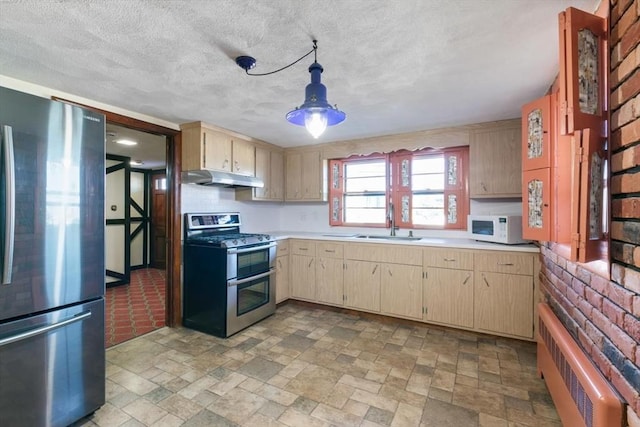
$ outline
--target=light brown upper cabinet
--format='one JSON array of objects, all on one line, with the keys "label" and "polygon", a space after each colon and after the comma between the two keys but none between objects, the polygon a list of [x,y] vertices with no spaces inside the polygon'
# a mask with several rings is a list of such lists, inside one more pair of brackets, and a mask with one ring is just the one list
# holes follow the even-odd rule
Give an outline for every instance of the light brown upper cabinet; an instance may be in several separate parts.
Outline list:
[{"label": "light brown upper cabinet", "polygon": [[470,143],[470,173],[469,182],[471,198],[522,198],[521,187],[521,127],[519,121],[510,121],[509,123],[490,129],[477,130],[472,132]]},{"label": "light brown upper cabinet", "polygon": [[255,168],[255,152],[254,144],[237,136],[229,134],[200,122],[181,124],[182,136],[182,169],[186,171],[191,170],[201,170],[205,169],[236,173],[243,175],[253,176]]},{"label": "light brown upper cabinet", "polygon": [[321,160],[321,153],[318,151],[304,151],[300,152],[285,152],[285,201],[327,201],[327,172],[326,161]]},{"label": "light brown upper cabinet", "polygon": [[275,149],[271,149],[267,146],[255,145],[255,176],[263,180],[265,186],[260,188],[236,188],[236,200],[267,201],[284,201],[284,159],[282,151]]}]

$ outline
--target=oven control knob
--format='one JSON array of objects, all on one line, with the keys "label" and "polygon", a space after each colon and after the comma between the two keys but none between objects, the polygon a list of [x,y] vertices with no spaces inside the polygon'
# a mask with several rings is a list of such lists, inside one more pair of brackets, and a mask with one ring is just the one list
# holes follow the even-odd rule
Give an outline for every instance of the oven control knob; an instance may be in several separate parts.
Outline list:
[{"label": "oven control knob", "polygon": [[238,240],[233,240],[232,242],[234,246],[236,246],[238,242],[236,241]]},{"label": "oven control knob", "polygon": [[246,239],[242,238],[244,239],[241,239],[242,243],[245,244],[247,243]]},{"label": "oven control knob", "polygon": [[261,241],[263,240],[263,237],[262,236],[258,236],[258,240]]}]

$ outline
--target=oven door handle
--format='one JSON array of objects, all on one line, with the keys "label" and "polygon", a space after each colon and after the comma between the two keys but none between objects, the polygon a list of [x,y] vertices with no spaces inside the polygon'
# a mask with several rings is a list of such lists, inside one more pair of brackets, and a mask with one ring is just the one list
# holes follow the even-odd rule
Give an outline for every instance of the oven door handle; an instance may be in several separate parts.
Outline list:
[{"label": "oven door handle", "polygon": [[277,246],[277,242],[273,242],[267,245],[258,246],[254,246],[249,248],[240,249],[236,248],[231,248],[226,251],[230,254],[236,254],[252,252],[266,249],[271,248]]},{"label": "oven door handle", "polygon": [[230,287],[235,286],[255,280],[257,280],[271,275],[275,273],[277,271],[274,269],[270,269],[269,271],[253,276],[245,278],[238,280],[231,280],[227,282],[229,288]]}]

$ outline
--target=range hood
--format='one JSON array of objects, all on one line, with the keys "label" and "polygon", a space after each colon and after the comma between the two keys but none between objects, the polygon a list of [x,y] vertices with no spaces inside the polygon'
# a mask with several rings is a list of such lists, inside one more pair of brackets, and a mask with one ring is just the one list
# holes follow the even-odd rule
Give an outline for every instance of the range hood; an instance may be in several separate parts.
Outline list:
[{"label": "range hood", "polygon": [[260,188],[264,187],[264,182],[259,178],[219,171],[209,170],[192,170],[182,172],[182,183],[190,183],[204,185],[213,185],[229,187],[249,187]]}]

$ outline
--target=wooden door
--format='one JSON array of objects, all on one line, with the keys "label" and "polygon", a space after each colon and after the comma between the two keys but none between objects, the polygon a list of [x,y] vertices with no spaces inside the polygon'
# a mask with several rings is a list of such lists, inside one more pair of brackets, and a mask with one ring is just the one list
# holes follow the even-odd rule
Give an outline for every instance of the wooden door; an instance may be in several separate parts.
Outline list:
[{"label": "wooden door", "polygon": [[424,294],[425,320],[456,326],[473,328],[473,306],[474,302],[473,295],[473,271],[433,268],[427,268],[424,283]]},{"label": "wooden door", "polygon": [[166,269],[166,237],[167,218],[166,191],[166,173],[155,173],[151,175],[150,185],[151,203],[152,208],[151,217],[151,233],[150,252],[151,256],[150,263],[151,267],[161,269]]},{"label": "wooden door", "polygon": [[289,279],[289,256],[287,255],[276,257],[276,303],[281,302],[289,298],[290,294]]},{"label": "wooden door", "polygon": [[255,148],[253,144],[247,141],[239,139],[234,139],[232,142],[232,159],[233,163],[232,172],[243,175],[254,176],[255,172]]},{"label": "wooden door", "polygon": [[270,154],[269,186],[268,198],[271,200],[284,201],[284,157],[282,152],[276,151],[272,151]]},{"label": "wooden door", "polygon": [[523,222],[522,226],[524,239],[543,241],[549,241],[551,228],[550,189],[550,168],[544,168],[531,171],[523,171],[522,176],[523,214]]},{"label": "wooden door", "polygon": [[422,277],[422,268],[418,266],[394,264],[383,264],[381,275],[381,311],[385,313],[418,319],[422,319],[422,296],[423,292]]},{"label": "wooden door", "polygon": [[301,191],[302,155],[299,153],[290,153],[285,155],[285,165],[286,169],[285,182],[285,192],[286,190],[285,200],[299,200],[303,197]]},{"label": "wooden door", "polygon": [[343,286],[344,282],[343,275],[343,259],[321,257],[317,258],[316,273],[316,301],[323,302],[334,305],[343,305],[343,297],[344,291]]},{"label": "wooden door", "polygon": [[548,95],[522,106],[522,170],[533,170],[543,168],[547,168],[551,166],[551,139],[553,138],[552,111],[552,95]]},{"label": "wooden door", "polygon": [[344,277],[345,283],[344,289],[345,293],[345,305],[354,308],[380,312],[380,299],[381,269],[380,263],[374,262],[348,260],[345,263]]},{"label": "wooden door", "polygon": [[316,288],[315,283],[316,279],[315,274],[315,257],[292,254],[290,266],[291,272],[290,276],[291,296],[308,300],[315,300],[315,292]]},{"label": "wooden door", "polygon": [[320,169],[321,165],[320,156],[320,152],[316,151],[311,152],[305,152],[302,156],[302,184],[303,194],[302,198],[306,200],[322,200],[322,190],[321,173]]},{"label": "wooden door", "polygon": [[484,272],[476,273],[474,285],[474,320],[475,328],[488,331],[501,333],[529,338],[533,338],[533,278],[529,276]]}]

